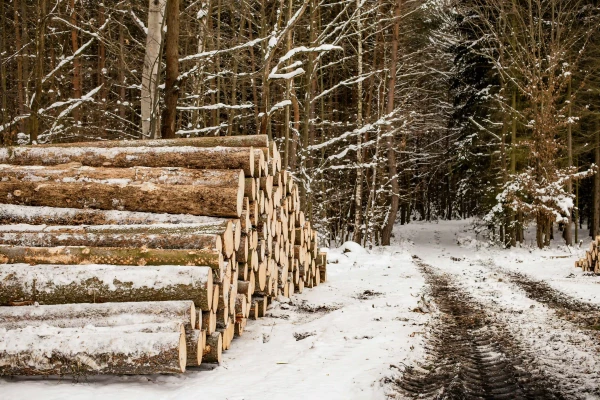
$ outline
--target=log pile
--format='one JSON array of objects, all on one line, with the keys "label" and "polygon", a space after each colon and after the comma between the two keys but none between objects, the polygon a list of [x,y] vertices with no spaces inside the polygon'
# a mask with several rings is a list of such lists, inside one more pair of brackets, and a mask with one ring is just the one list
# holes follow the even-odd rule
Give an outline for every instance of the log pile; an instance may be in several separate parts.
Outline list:
[{"label": "log pile", "polygon": [[585,257],[579,260],[575,261],[575,268],[582,268],[582,272],[589,272],[597,274],[600,274],[600,264],[599,260],[600,246],[600,236],[597,236],[590,244],[589,250],[586,251]]},{"label": "log pile", "polygon": [[318,235],[301,211],[299,191],[289,172],[281,170],[281,159],[276,147],[265,135],[141,141],[117,141],[0,148],[0,375],[57,375],[179,373],[202,363],[219,363],[235,337],[243,335],[248,320],[264,317],[268,304],[278,296],[288,297],[326,281],[327,254],[318,250]]}]

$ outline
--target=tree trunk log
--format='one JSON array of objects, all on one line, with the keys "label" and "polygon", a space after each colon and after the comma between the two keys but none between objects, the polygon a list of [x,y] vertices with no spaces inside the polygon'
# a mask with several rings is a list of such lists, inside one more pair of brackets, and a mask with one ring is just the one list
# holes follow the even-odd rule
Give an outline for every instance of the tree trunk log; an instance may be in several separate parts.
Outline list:
[{"label": "tree trunk log", "polygon": [[[211,248],[213,240],[218,247],[218,240],[211,236],[219,235],[221,239],[223,254],[229,258],[234,251],[235,235],[233,221],[237,220],[208,217],[199,217],[180,215],[156,214],[113,211],[99,211],[6,205],[0,205],[0,222],[10,224],[21,224],[17,225],[0,226],[0,233],[10,233],[15,235],[5,235],[9,241],[13,239],[15,245],[26,236],[36,243],[46,243],[46,236],[39,234],[46,233],[56,236],[65,235],[77,236],[78,240],[82,240],[79,235],[93,235],[98,241],[102,237],[110,236],[114,239],[104,239],[103,243],[107,244],[121,236],[126,237],[135,244],[135,236],[151,235],[145,246],[149,248],[197,248]],[[44,223],[53,224],[68,224],[79,223],[92,226],[48,226]],[[96,223],[120,223],[130,222],[134,225],[103,225],[93,226]],[[187,219],[201,221],[201,223],[179,223]],[[140,225],[150,222],[164,222],[171,222],[167,224],[159,223],[148,225]],[[23,223],[32,223],[41,225],[23,225]],[[26,233],[37,234],[37,236],[31,235],[21,235]],[[63,239],[53,239],[63,243]],[[168,218],[175,217],[174,221]]]},{"label": "tree trunk log", "polygon": [[211,234],[185,234],[179,235],[175,233],[163,234],[137,233],[127,234],[126,229],[119,233],[92,233],[85,227],[71,231],[60,229],[51,229],[50,231],[38,232],[3,232],[4,227],[10,230],[11,226],[0,226],[0,243],[8,245],[20,246],[43,247],[70,246],[121,247],[133,248],[138,247],[145,247],[149,249],[187,249],[210,253],[222,253],[222,240],[219,235]]},{"label": "tree trunk log", "polygon": [[149,184],[121,186],[90,182],[86,183],[72,183],[52,182],[42,183],[41,182],[0,182],[0,199],[5,204],[36,206],[86,208],[157,213],[186,214],[238,218],[242,212],[243,187],[238,188],[182,185],[178,186]]},{"label": "tree trunk log", "polygon": [[188,330],[185,332],[186,338],[187,352],[187,359],[186,366],[197,366],[201,365],[203,353],[203,331],[193,329],[195,330]]},{"label": "tree trunk log", "polygon": [[258,148],[269,147],[268,135],[241,135],[239,136],[220,136],[188,138],[180,139],[146,140],[98,141],[90,142],[62,143],[57,143],[35,146],[35,148],[52,148],[56,147],[63,148],[79,147],[88,148],[108,148],[131,147],[177,147],[184,146],[205,148],[222,147],[256,147]]},{"label": "tree trunk log", "polygon": [[0,245],[0,261],[10,264],[22,263],[35,264],[83,265],[94,264],[123,265],[151,266],[168,265],[183,265],[209,267],[221,277],[223,273],[223,254],[215,249],[207,251],[199,250],[186,250],[106,247],[63,246],[57,247],[28,247]]},{"label": "tree trunk log", "polygon": [[214,332],[206,337],[206,345],[204,349],[203,357],[203,361],[210,363],[216,363],[220,364],[222,361],[222,355],[223,345],[222,336],[220,332]]},{"label": "tree trunk log", "polygon": [[165,266],[155,267],[147,266],[143,268],[127,266],[93,265],[78,266],[74,265],[42,265],[32,266],[24,264],[0,265],[0,305],[7,305],[19,301],[31,301],[43,304],[62,304],[77,303],[188,300],[193,300],[196,307],[208,312],[211,308],[213,291],[212,270],[208,267]]},{"label": "tree trunk log", "polygon": [[75,182],[86,183],[90,182],[121,186],[136,184],[149,183],[163,185],[178,185],[239,188],[245,186],[246,179],[242,170],[228,169],[221,170],[209,169],[202,170],[172,167],[166,168],[136,167],[128,168],[101,168],[82,166],[78,162],[64,165],[48,166],[31,165],[20,166],[0,164],[0,176],[3,176],[3,181],[52,182],[70,183]]},{"label": "tree trunk log", "polygon": [[224,147],[206,148],[186,146],[174,147],[161,147],[121,147],[109,148],[87,147],[13,147],[0,149],[0,163],[16,165],[56,165],[77,162],[85,166],[126,168],[135,167],[178,167],[196,169],[242,169],[247,177],[253,177],[255,164],[253,148],[233,147]]},{"label": "tree trunk log", "polygon": [[47,328],[42,332],[38,331],[34,333],[27,330],[15,330],[6,332],[3,336],[4,348],[0,353],[0,375],[67,375],[82,376],[98,374],[135,374],[180,373],[185,371],[187,355],[186,350],[185,333],[124,333],[119,331],[112,333],[87,333],[77,332],[65,334],[55,334],[56,328]]},{"label": "tree trunk log", "polygon": [[98,327],[109,327],[127,325],[166,322],[164,321],[172,321],[183,324],[188,330],[196,326],[196,311],[193,301],[152,301],[148,302],[109,303],[81,304],[47,305],[12,307],[0,307],[0,328],[11,329],[19,329],[27,327],[36,327],[44,324],[60,328],[75,328],[90,325]]}]

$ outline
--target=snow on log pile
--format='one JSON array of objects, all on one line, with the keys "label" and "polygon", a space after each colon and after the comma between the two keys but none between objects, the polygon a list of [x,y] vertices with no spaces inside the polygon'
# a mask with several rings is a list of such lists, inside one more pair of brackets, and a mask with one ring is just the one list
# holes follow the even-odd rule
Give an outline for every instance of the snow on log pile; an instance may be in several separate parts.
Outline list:
[{"label": "snow on log pile", "polygon": [[234,337],[243,335],[247,320],[263,317],[271,300],[278,296],[289,297],[326,280],[327,253],[318,252],[317,235],[300,209],[299,191],[288,171],[281,171],[281,159],[275,145],[264,135],[140,141],[117,141],[0,148],[0,375],[61,375],[180,373],[203,362],[221,363],[222,351],[229,349]]},{"label": "snow on log pile", "polygon": [[591,272],[596,274],[600,274],[600,263],[599,259],[600,247],[600,236],[597,236],[590,244],[590,248],[586,253],[585,257],[579,260],[575,261],[575,267],[582,268],[582,272]]}]

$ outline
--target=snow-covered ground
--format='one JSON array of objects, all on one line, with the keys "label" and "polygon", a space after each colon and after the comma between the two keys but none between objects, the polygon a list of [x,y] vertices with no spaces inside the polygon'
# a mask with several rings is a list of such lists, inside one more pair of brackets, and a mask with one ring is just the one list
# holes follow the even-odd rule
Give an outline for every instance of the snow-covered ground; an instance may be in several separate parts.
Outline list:
[{"label": "snow-covered ground", "polygon": [[429,312],[425,279],[411,257],[415,255],[441,273],[447,274],[474,299],[487,307],[510,328],[511,335],[535,352],[538,364],[549,374],[592,391],[592,385],[600,385],[600,361],[597,344],[589,342],[584,349],[579,344],[587,339],[587,333],[557,317],[553,310],[534,300],[502,274],[517,270],[529,278],[544,281],[554,289],[586,302],[600,304],[600,277],[586,276],[573,266],[575,259],[583,254],[587,243],[578,251],[557,245],[545,251],[527,247],[507,250],[487,246],[469,230],[469,220],[434,223],[413,223],[395,228],[395,243],[392,247],[367,250],[351,245],[329,251],[328,282],[292,298],[290,302],[274,302],[269,311],[269,317],[250,322],[243,337],[235,339],[231,349],[223,354],[224,363],[218,367],[205,366],[178,376],[91,377],[76,384],[69,379],[0,378],[0,399],[42,398],[47,399],[178,399],[262,399],[384,399],[395,392],[385,378],[398,377],[405,366],[417,364],[426,357],[425,342],[430,336],[430,325],[437,311]]},{"label": "snow-covered ground", "polygon": [[[466,221],[442,221],[438,223],[413,223],[395,228],[396,241],[407,251],[417,255],[425,261],[435,267],[457,266],[461,269],[471,267],[480,268],[480,264],[491,261],[498,266],[505,269],[526,274],[534,279],[544,281],[552,287],[580,300],[600,304],[600,276],[594,277],[584,273],[578,268],[574,268],[574,262],[585,255],[585,251],[589,248],[590,237],[581,231],[580,238],[584,239],[581,247],[569,248],[563,245],[563,241],[559,239],[554,240],[550,248],[542,250],[535,248],[534,232],[526,232],[526,246],[510,249],[502,249],[489,245],[484,239],[476,237],[471,228],[471,220]],[[460,258],[465,262],[456,262]],[[560,235],[555,232],[557,238]]]},{"label": "snow-covered ground", "polygon": [[267,318],[249,322],[243,337],[235,339],[231,349],[224,353],[222,366],[212,369],[203,368],[178,376],[120,377],[91,377],[80,383],[55,379],[0,379],[0,399],[38,398],[63,400],[68,399],[178,399],[244,400],[259,399],[379,399],[385,397],[382,379],[389,375],[391,364],[410,363],[421,357],[423,335],[429,316],[412,310],[417,307],[425,283],[413,264],[409,253],[394,247],[374,250],[370,253],[360,248],[352,247],[352,251],[344,253],[345,248],[331,250],[329,254],[328,281],[313,289],[306,289],[303,294],[293,296],[291,303],[274,303]]}]

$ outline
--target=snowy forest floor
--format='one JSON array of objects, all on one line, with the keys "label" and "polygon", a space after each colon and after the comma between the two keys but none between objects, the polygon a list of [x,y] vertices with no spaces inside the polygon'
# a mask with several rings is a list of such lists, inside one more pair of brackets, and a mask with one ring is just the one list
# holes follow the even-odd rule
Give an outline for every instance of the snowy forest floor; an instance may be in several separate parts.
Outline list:
[{"label": "snowy forest floor", "polygon": [[250,322],[243,337],[236,339],[220,367],[203,366],[180,376],[89,377],[74,383],[70,378],[0,378],[0,399],[40,398],[49,399],[198,399],[346,399],[433,398],[441,393],[447,398],[600,398],[600,277],[586,276],[573,266],[574,260],[582,255],[588,243],[576,250],[558,246],[543,250],[524,248],[503,250],[478,241],[469,229],[469,220],[434,223],[415,223],[396,227],[394,246],[366,250],[350,245],[329,251],[328,282],[292,298],[290,302],[273,303],[266,318]]}]

